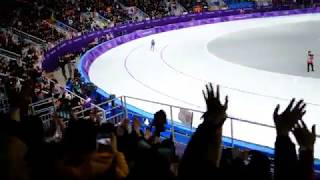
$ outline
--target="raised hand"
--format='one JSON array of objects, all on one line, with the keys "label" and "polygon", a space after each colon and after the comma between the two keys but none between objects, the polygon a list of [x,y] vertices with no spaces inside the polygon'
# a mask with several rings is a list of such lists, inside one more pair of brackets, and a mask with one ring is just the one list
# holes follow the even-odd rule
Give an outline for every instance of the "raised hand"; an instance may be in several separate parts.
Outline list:
[{"label": "raised hand", "polygon": [[314,124],[312,127],[311,133],[308,129],[306,125],[303,120],[299,120],[294,126],[294,127],[292,130],[293,133],[301,149],[313,150],[316,138],[316,127]]},{"label": "raised hand", "polygon": [[203,116],[206,122],[206,120],[208,120],[216,126],[221,127],[223,127],[222,126],[226,119],[226,111],[228,107],[228,96],[225,97],[225,103],[222,105],[220,101],[220,88],[217,84],[216,93],[215,95],[214,90],[212,83],[210,83],[206,85],[206,93],[203,89],[203,95],[207,106],[207,110],[204,114]]},{"label": "raised hand", "polygon": [[279,106],[278,104],[274,111],[273,117],[276,128],[277,134],[278,135],[288,136],[289,132],[294,126],[304,115],[306,111],[305,110],[306,105],[303,100],[300,100],[293,108],[294,102],[295,104],[295,99],[293,98],[285,110],[280,114],[278,113],[280,108],[280,104]]},{"label": "raised hand", "polygon": [[133,121],[133,131],[137,134],[135,135],[142,136],[140,132],[141,124],[140,126],[140,121],[139,120],[135,118]]}]

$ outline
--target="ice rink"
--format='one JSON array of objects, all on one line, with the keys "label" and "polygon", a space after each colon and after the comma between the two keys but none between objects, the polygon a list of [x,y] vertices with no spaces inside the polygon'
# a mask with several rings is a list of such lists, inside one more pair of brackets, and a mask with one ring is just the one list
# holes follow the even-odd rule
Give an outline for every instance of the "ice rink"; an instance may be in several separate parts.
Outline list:
[{"label": "ice rink", "polygon": [[[269,125],[273,125],[272,113],[277,104],[281,105],[282,111],[293,97],[302,98],[307,102],[307,113],[304,118],[309,127],[313,124],[317,124],[317,133],[320,134],[320,32],[320,14],[307,14],[278,17],[242,20],[199,26],[162,33],[131,41],[108,51],[96,59],[91,66],[89,72],[89,79],[100,88],[109,93],[113,93],[119,96],[124,95],[161,102],[198,110],[205,110],[205,105],[202,95],[202,90],[207,82],[221,85],[221,93],[229,95],[229,104],[228,115],[235,117]],[[241,122],[234,121],[234,138],[273,148],[276,133],[274,129]],[[161,108],[161,106],[131,100],[127,102],[152,114]],[[315,55],[315,72],[307,72],[306,66],[307,50],[311,50]],[[316,158],[320,159],[320,140],[318,137],[315,152]],[[227,121],[224,128],[224,135],[230,136],[230,125]],[[155,40],[156,44],[154,53],[150,49],[151,38]],[[195,128],[201,121],[196,114],[193,125]],[[175,117],[178,111],[174,111]]]}]

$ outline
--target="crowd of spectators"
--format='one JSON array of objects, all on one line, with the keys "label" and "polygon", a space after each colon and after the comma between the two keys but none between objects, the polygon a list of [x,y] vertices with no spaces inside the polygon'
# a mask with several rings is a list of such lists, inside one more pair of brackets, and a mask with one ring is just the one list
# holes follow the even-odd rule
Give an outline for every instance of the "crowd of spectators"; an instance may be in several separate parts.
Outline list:
[{"label": "crowd of spectators", "polygon": [[15,7],[2,22],[4,26],[15,28],[22,31],[32,35],[48,42],[52,41],[56,41],[59,39],[64,38],[64,35],[56,30],[49,21],[51,16],[51,11],[43,5],[38,3],[36,0],[34,3],[23,3],[20,8]]},{"label": "crowd of spectators", "polygon": [[[210,10],[208,3],[204,0],[163,0],[133,1],[121,0],[117,1],[113,0],[102,1],[98,0],[60,0],[56,1],[44,0],[37,0],[35,1],[17,1],[12,7],[8,6],[8,14],[1,15],[2,28],[0,40],[1,47],[19,54],[26,43],[21,37],[26,38],[20,35],[24,32],[33,36],[38,40],[43,40],[47,45],[44,50],[50,49],[63,39],[68,39],[80,35],[89,31],[94,31],[102,28],[111,27],[124,23],[138,21],[137,17],[133,16],[129,6],[134,6],[139,8],[148,15],[144,19],[152,19],[175,15],[180,15],[184,13],[196,13]],[[216,8],[211,10],[221,9],[226,9],[226,3],[222,4],[218,1]],[[175,11],[180,8],[179,13]],[[185,10],[187,12],[180,12]]]},{"label": "crowd of spectators", "polygon": [[[227,116],[228,97],[221,104],[219,86],[215,87],[209,84],[204,92],[204,98],[207,105],[207,110],[203,115],[203,121],[192,136],[183,154],[179,157],[176,152],[176,147],[172,137],[163,139],[161,135],[165,130],[167,119],[165,112],[161,110],[156,113],[150,126],[145,126],[137,117],[131,120],[125,119],[117,124],[99,121],[96,110],[91,110],[88,119],[79,118],[74,110],[70,108],[70,115],[67,125],[64,119],[53,113],[52,135],[60,134],[54,141],[45,141],[45,133],[43,123],[39,117],[31,115],[24,109],[24,103],[31,100],[26,98],[37,91],[33,88],[35,84],[31,79],[27,82],[22,82],[23,87],[20,91],[21,96],[16,96],[16,101],[8,114],[1,115],[1,146],[5,148],[0,159],[4,169],[1,179],[236,179],[269,180],[273,179],[278,180],[288,179],[311,180],[315,179],[313,151],[316,137],[315,126],[309,130],[302,119],[305,113],[306,104],[301,100],[297,102],[293,99],[282,113],[279,112],[280,106],[275,107],[273,116],[276,128],[277,136],[275,140],[275,156],[273,160],[261,152],[253,150],[241,150],[234,148],[222,148],[222,129]],[[299,147],[299,153],[296,152],[296,145],[292,143],[291,133]],[[77,103],[67,98],[59,98],[60,101],[69,101],[70,104]],[[32,88],[26,88],[32,84]],[[65,105],[67,102],[59,103]]]},{"label": "crowd of spectators", "polygon": [[0,33],[0,42],[1,48],[5,49],[14,53],[19,54],[17,55],[21,54],[22,49],[28,44],[23,40],[17,36],[15,35],[9,30],[5,31],[7,30],[2,29]]}]

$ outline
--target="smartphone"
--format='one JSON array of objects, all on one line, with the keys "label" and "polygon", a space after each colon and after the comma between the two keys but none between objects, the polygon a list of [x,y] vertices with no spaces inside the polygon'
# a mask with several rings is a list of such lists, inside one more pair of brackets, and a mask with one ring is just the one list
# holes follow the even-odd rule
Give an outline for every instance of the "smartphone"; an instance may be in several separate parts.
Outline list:
[{"label": "smartphone", "polygon": [[97,148],[99,152],[110,152],[112,151],[111,144],[111,138],[100,138],[102,139],[98,139],[97,142],[98,147]]},{"label": "smartphone", "polygon": [[100,138],[102,139],[98,139],[97,142],[99,144],[110,145],[111,143],[111,138]]}]

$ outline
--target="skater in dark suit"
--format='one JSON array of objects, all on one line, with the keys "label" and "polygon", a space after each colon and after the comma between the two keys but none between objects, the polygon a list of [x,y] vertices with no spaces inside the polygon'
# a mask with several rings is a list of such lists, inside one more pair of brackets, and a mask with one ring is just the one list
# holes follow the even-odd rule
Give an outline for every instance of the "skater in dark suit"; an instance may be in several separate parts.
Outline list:
[{"label": "skater in dark suit", "polygon": [[151,45],[151,50],[154,51],[155,44],[155,40],[153,39],[152,38]]}]

